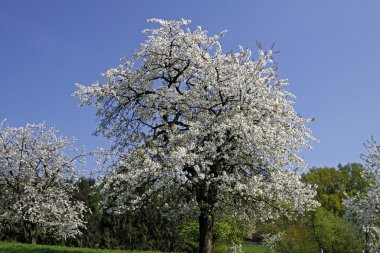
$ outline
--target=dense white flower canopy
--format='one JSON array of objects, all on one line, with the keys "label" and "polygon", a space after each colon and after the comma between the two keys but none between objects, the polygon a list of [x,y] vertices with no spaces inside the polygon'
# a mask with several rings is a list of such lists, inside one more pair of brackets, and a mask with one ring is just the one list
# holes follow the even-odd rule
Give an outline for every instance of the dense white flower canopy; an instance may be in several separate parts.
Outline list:
[{"label": "dense white flower canopy", "polygon": [[97,82],[90,86],[77,85],[79,90],[74,94],[80,98],[82,105],[95,105],[100,123],[96,132],[113,140],[113,149],[119,156],[105,182],[104,189],[110,196],[109,200],[118,207],[127,208],[139,203],[144,199],[160,193],[166,188],[182,190],[184,204],[193,203],[199,208],[210,210],[231,204],[244,216],[254,215],[269,218],[281,211],[303,211],[318,205],[313,199],[316,193],[311,187],[300,182],[300,178],[291,168],[306,166],[298,153],[304,148],[310,148],[310,142],[315,140],[305,125],[311,121],[303,118],[293,109],[294,96],[282,88],[288,84],[287,80],[277,79],[271,51],[258,50],[258,60],[252,59],[251,50],[241,47],[237,53],[224,53],[219,39],[225,34],[210,36],[199,26],[192,31],[188,28],[189,20],[172,21],[152,19],[148,21],[158,24],[159,28],[143,30],[149,37],[132,56],[125,59],[125,64],[108,70],[104,73],[105,83]]},{"label": "dense white flower canopy", "polygon": [[77,153],[73,145],[73,140],[59,136],[55,128],[47,128],[42,124],[29,124],[24,127],[14,128],[7,126],[3,121],[0,125],[0,185],[1,189],[0,196],[2,205],[0,209],[0,221],[26,225],[33,225],[37,226],[39,235],[47,233],[58,238],[74,237],[81,233],[79,228],[84,227],[83,214],[85,207],[83,203],[71,200],[71,194],[76,189],[75,184],[77,173],[74,166],[82,159],[82,155]]}]

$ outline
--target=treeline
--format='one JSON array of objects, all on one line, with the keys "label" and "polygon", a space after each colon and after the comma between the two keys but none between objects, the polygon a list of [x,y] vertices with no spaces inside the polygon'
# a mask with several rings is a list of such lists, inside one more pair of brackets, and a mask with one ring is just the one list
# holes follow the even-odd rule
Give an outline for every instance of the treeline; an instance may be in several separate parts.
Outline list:
[{"label": "treeline", "polygon": [[[344,166],[340,165],[336,168],[313,168],[302,176],[302,180],[317,187],[317,199],[321,203],[321,207],[314,211],[290,220],[285,218],[269,222],[253,224],[241,224],[230,215],[223,215],[223,218],[217,219],[214,225],[215,251],[222,251],[234,244],[238,244],[245,240],[252,240],[260,243],[265,242],[277,252],[301,253],[318,252],[322,249],[326,252],[336,253],[341,252],[361,252],[364,240],[356,227],[345,219],[345,208],[343,200],[348,196],[364,193],[371,182],[362,177],[363,165],[356,163],[352,163]],[[165,202],[164,198],[147,203],[141,209],[128,211],[122,214],[117,214],[100,209],[100,202],[102,197],[94,179],[82,178],[77,182],[78,191],[71,197],[75,200],[83,201],[89,209],[85,214],[86,229],[81,229],[82,235],[72,239],[58,239],[44,235],[38,238],[38,242],[44,244],[61,244],[72,246],[103,248],[140,249],[168,251],[197,251],[198,224],[196,217],[178,215],[178,217],[168,216],[161,212]],[[0,226],[0,240],[16,240],[22,242],[28,242],[27,234],[23,227],[12,226],[9,222]],[[250,233],[246,233],[247,227],[255,227]]]},{"label": "treeline", "polygon": [[[45,235],[39,235],[38,243],[43,244],[74,246],[82,247],[99,248],[141,249],[154,249],[168,251],[172,251],[178,247],[178,240],[176,236],[179,233],[177,224],[167,219],[161,215],[159,209],[159,203],[152,203],[137,211],[126,212],[120,215],[106,212],[106,210],[102,210],[99,204],[101,197],[99,188],[95,186],[95,180],[91,178],[81,178],[77,183],[78,191],[71,197],[76,200],[83,201],[89,210],[84,214],[84,218],[86,225],[86,229],[81,229],[82,234],[74,238],[62,239],[58,240],[54,237],[50,237]],[[24,228],[8,223],[2,225],[0,231],[0,240],[14,240],[29,243],[28,235]]]},{"label": "treeline", "polygon": [[361,230],[363,228],[356,226],[346,218],[346,208],[344,204],[344,200],[349,197],[365,194],[372,181],[362,176],[364,169],[362,165],[358,163],[352,163],[344,166],[340,165],[336,168],[314,168],[301,177],[304,181],[317,186],[317,198],[321,205],[321,207],[297,219],[293,220],[282,219],[261,225],[261,234],[268,234],[264,240],[268,246],[272,248],[275,252],[284,253],[316,253],[320,252],[337,253],[364,252],[366,240]]}]

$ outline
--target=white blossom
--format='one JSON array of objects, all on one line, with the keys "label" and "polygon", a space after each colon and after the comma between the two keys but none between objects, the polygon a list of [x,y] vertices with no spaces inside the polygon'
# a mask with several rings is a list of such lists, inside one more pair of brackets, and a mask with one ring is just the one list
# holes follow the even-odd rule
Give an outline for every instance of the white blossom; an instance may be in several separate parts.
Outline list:
[{"label": "white blossom", "polygon": [[276,252],[275,250],[278,245],[279,242],[283,240],[284,236],[284,233],[280,232],[281,233],[273,234],[267,234],[263,235],[263,245],[264,245],[269,248],[271,252]]},{"label": "white blossom", "polygon": [[[81,234],[79,228],[84,228],[83,213],[85,209],[84,203],[71,200],[71,194],[77,189],[74,185],[76,178],[75,164],[81,159],[81,155],[77,156],[72,144],[74,140],[61,137],[54,128],[45,128],[44,124],[29,124],[25,127],[15,128],[7,127],[4,122],[0,126],[0,185],[2,190],[0,194],[0,222],[9,221],[22,225],[27,229],[32,227],[40,235],[48,234],[59,238],[74,237]],[[70,152],[73,156],[68,156]]]},{"label": "white blossom", "polygon": [[259,50],[257,60],[252,59],[250,50],[240,47],[239,53],[224,53],[220,41],[224,34],[211,36],[199,26],[193,30],[181,28],[191,22],[187,20],[170,21],[151,18],[150,22],[158,23],[158,28],[143,30],[149,37],[132,56],[125,59],[125,64],[109,70],[104,74],[105,82],[86,86],[77,84],[79,90],[74,94],[80,98],[82,105],[95,105],[100,122],[96,132],[113,140],[113,149],[120,157],[113,163],[109,176],[105,178],[103,190],[109,197],[104,204],[119,210],[133,208],[147,199],[159,195],[167,189],[179,191],[178,199],[172,204],[177,206],[180,200],[189,208],[213,211],[227,205],[234,205],[237,213],[243,218],[250,217],[265,219],[276,217],[281,213],[301,212],[319,205],[313,199],[316,193],[314,189],[300,182],[300,177],[292,170],[296,167],[305,168],[305,162],[297,154],[304,148],[310,148],[310,142],[315,141],[306,125],[312,120],[302,118],[293,108],[294,96],[283,88],[288,84],[286,79],[277,79],[271,51]]},{"label": "white blossom", "polygon": [[367,191],[351,197],[347,197],[344,203],[346,206],[346,218],[354,223],[362,233],[365,244],[365,252],[372,253],[376,253],[380,252],[380,225],[379,221],[380,213],[380,147],[374,139],[371,140],[367,142],[366,146],[368,154],[362,156],[362,157],[366,163],[366,169],[362,176],[366,178],[371,183],[367,190]]}]

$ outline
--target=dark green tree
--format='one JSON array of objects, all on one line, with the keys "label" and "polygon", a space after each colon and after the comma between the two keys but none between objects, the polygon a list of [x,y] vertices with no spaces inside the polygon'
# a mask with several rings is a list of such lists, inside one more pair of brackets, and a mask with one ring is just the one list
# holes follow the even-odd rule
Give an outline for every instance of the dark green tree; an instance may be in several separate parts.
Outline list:
[{"label": "dark green tree", "polygon": [[356,163],[349,163],[345,165],[338,165],[338,169],[330,167],[317,168],[313,168],[301,177],[306,182],[317,186],[317,198],[322,207],[295,221],[289,221],[284,219],[274,222],[266,232],[264,229],[264,233],[274,233],[283,232],[283,239],[278,244],[276,250],[281,253],[309,253],[318,252],[322,249],[324,253],[357,252],[362,252],[362,245],[359,239],[360,237],[356,228],[349,222],[344,219],[345,208],[343,201],[346,197],[366,192],[370,182],[367,178],[362,178],[363,165]]},{"label": "dark green tree", "polygon": [[344,211],[343,199],[348,195],[350,196],[357,193],[365,191],[369,184],[370,183],[360,176],[363,170],[363,166],[358,163],[348,163],[346,166],[338,165],[338,169],[328,167],[318,168],[313,168],[307,173],[302,176],[304,181],[311,184],[317,185],[317,198],[318,200],[324,208],[332,212],[341,216],[343,215]]},{"label": "dark green tree", "polygon": [[364,170],[364,166],[362,164],[358,163],[349,163],[345,165],[344,166],[340,164],[339,163],[338,168],[339,172],[348,175],[349,180],[346,184],[345,191],[349,196],[355,195],[357,194],[366,192],[369,185],[370,185],[371,181],[366,178],[362,177],[362,174]]},{"label": "dark green tree", "polygon": [[318,210],[313,213],[311,220],[311,227],[317,243],[319,247],[326,253],[358,253],[362,252],[362,245],[359,236],[358,232],[352,224],[345,220],[341,217],[323,208],[319,208]]},{"label": "dark green tree", "polygon": [[347,173],[343,173],[333,168],[323,167],[325,168],[312,168],[309,173],[303,175],[303,180],[308,183],[317,185],[317,199],[321,204],[325,208],[335,213],[342,214],[344,207],[342,201],[345,195],[346,186],[349,181],[349,176]]},{"label": "dark green tree", "polygon": [[86,223],[86,229],[82,229],[81,231],[83,234],[79,237],[75,239],[70,240],[67,244],[72,244],[76,246],[87,247],[98,247],[101,239],[101,234],[99,229],[102,216],[101,211],[99,205],[100,197],[100,193],[99,189],[95,185],[95,179],[82,177],[77,183],[78,191],[74,193],[73,198],[80,201],[83,201],[89,209],[84,216]]}]

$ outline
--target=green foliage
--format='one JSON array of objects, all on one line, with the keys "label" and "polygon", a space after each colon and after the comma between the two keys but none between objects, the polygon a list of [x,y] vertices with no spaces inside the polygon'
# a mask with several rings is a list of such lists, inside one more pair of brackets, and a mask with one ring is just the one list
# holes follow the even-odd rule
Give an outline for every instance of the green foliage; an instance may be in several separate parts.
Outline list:
[{"label": "green foliage", "polygon": [[351,253],[362,252],[362,246],[360,238],[354,226],[350,223],[331,211],[322,208],[318,208],[315,212],[312,212],[296,221],[291,222],[291,221],[274,222],[270,227],[273,235],[281,231],[283,239],[276,243],[275,250],[278,253],[319,253],[321,248],[326,253]]},{"label": "green foliage", "polygon": [[188,252],[197,251],[198,246],[199,234],[199,226],[198,221],[190,221],[186,223],[185,223],[182,228],[179,235],[182,241],[182,246],[181,250]]},{"label": "green foliage", "polygon": [[365,193],[368,189],[369,185],[373,182],[370,180],[367,179],[369,178],[362,177],[362,172],[363,174],[364,169],[363,165],[359,163],[348,163],[347,165],[343,166],[339,163],[338,168],[340,172],[348,175],[349,179],[349,180],[346,185],[346,190],[345,190],[348,195],[351,196],[361,193]]},{"label": "green foliage", "polygon": [[75,192],[73,198],[80,201],[84,202],[90,211],[89,211],[84,214],[84,218],[86,222],[86,229],[82,229],[81,231],[83,235],[75,239],[71,239],[67,244],[82,247],[99,247],[102,235],[101,236],[101,231],[99,228],[102,217],[101,211],[99,205],[100,197],[100,193],[99,189],[95,188],[95,179],[87,178],[81,178],[77,183],[79,191]]},{"label": "green foliage", "polygon": [[325,253],[347,253],[362,252],[363,246],[356,227],[352,224],[344,219],[345,207],[342,202],[346,197],[367,192],[370,181],[362,176],[364,169],[362,165],[358,163],[350,163],[344,166],[339,165],[338,169],[325,167],[323,168],[313,168],[307,173],[302,176],[303,181],[317,186],[317,198],[322,207],[313,212],[310,212],[308,216],[304,216],[295,221],[291,221],[284,218],[265,225],[259,228],[263,235],[269,233],[274,234],[281,232],[283,239],[277,243],[276,252],[283,253],[316,253],[323,249]]},{"label": "green foliage", "polygon": [[310,184],[317,184],[317,199],[321,204],[325,208],[335,213],[342,214],[344,207],[342,201],[344,197],[346,186],[349,180],[349,176],[345,173],[342,173],[334,168],[312,168],[308,174],[303,174],[303,180]]},{"label": "green foliage", "polygon": [[[234,219],[230,217],[230,218],[217,221],[214,222],[213,230],[214,244],[213,248],[214,252],[227,252],[230,246],[234,245],[238,245],[243,243],[243,231],[240,226],[238,222]],[[180,234],[183,243],[181,249],[182,251],[191,252],[197,252],[198,245],[199,231],[199,226],[198,221],[193,220],[186,223],[182,228]]]},{"label": "green foliage", "polygon": [[320,207],[313,216],[312,221],[312,227],[314,231],[315,238],[320,248],[323,248],[325,253],[349,253],[362,252],[362,245],[357,232],[351,223],[336,215]]},{"label": "green foliage", "polygon": [[338,169],[325,167],[323,168],[312,168],[308,173],[303,175],[302,178],[306,183],[317,185],[317,199],[325,209],[329,210],[336,214],[342,216],[345,208],[343,204],[343,199],[345,198],[346,194],[350,196],[359,192],[364,192],[370,183],[360,176],[364,169],[362,165],[358,163],[350,163],[344,166],[340,165],[339,164]]},{"label": "green foliage", "polygon": [[215,233],[214,240],[215,238],[214,252],[227,252],[228,249],[233,245],[239,245],[243,243],[243,233],[241,227],[237,221],[232,218],[228,219],[219,221],[216,221],[214,227],[214,235]]},{"label": "green foliage", "polygon": [[99,202],[102,197],[98,188],[94,186],[96,182],[92,179],[82,178],[78,183],[79,190],[73,197],[84,202],[91,210],[91,212],[86,213],[85,217],[87,229],[82,231],[83,235],[76,239],[67,241],[65,245],[87,247],[95,247],[121,249],[133,249],[156,250],[172,251],[178,248],[178,240],[179,226],[182,224],[176,220],[170,220],[162,214],[161,208],[165,200],[157,198],[153,201],[148,203],[141,209],[134,211],[127,211],[123,214],[111,214],[104,211],[100,210]]},{"label": "green foliage", "polygon": [[105,213],[103,214],[100,226],[102,238],[100,243],[101,247],[108,248],[143,249],[146,250],[154,250],[173,251],[180,247],[178,238],[179,230],[181,223],[175,220],[170,220],[160,213],[159,203],[148,203],[145,207],[135,211],[126,212],[125,214],[119,215]]},{"label": "green foliage", "polygon": [[276,252],[283,253],[319,253],[318,246],[315,240],[312,232],[308,224],[302,221],[289,226],[283,232],[283,239],[279,241],[275,248]]}]

